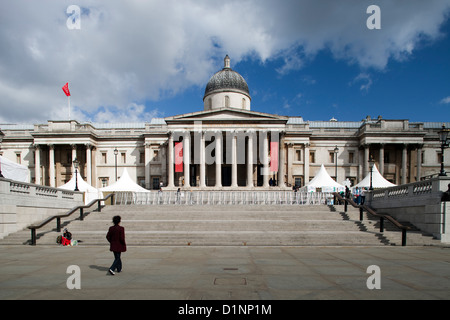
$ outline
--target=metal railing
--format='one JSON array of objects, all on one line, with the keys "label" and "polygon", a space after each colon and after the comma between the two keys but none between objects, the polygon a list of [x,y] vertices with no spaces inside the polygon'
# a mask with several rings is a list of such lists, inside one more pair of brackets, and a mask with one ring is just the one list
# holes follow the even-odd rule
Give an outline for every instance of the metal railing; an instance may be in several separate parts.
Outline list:
[{"label": "metal railing", "polygon": [[379,214],[373,209],[366,205],[360,205],[356,204],[353,200],[342,197],[339,193],[334,193],[334,196],[339,200],[344,202],[344,212],[347,212],[348,202],[354,207],[359,209],[360,217],[360,221],[363,221],[363,212],[365,211],[375,217],[379,218],[380,224],[380,233],[384,232],[384,221],[385,219],[389,221],[396,227],[401,230],[402,234],[402,246],[406,246],[407,231],[412,229],[408,226],[404,226],[392,217],[388,215]]},{"label": "metal railing", "polygon": [[333,193],[314,192],[272,191],[184,191],[180,192],[172,191],[165,191],[161,192],[116,192],[115,205],[210,205],[324,205],[332,203],[333,197]]},{"label": "metal railing", "polygon": [[52,221],[56,219],[56,231],[61,233],[61,219],[68,217],[79,210],[79,218],[82,222],[84,218],[84,209],[90,208],[97,202],[97,211],[101,213],[102,203],[111,198],[111,204],[115,203],[114,202],[114,198],[115,194],[113,193],[102,199],[96,199],[90,202],[89,204],[75,207],[66,213],[64,214],[52,216],[48,218],[37,224],[33,224],[27,228],[31,230],[31,245],[36,245],[37,238],[36,235],[36,230],[41,228]]}]

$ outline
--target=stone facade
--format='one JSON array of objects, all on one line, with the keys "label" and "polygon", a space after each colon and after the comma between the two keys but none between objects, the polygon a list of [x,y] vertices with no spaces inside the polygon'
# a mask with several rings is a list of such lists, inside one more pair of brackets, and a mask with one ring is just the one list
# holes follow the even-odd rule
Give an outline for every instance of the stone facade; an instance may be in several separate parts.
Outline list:
[{"label": "stone facade", "polygon": [[[366,176],[369,170],[368,160],[372,156],[380,172],[386,179],[396,184],[410,183],[438,173],[440,169],[441,150],[438,133],[443,123],[431,122],[412,122],[408,120],[372,119],[368,117],[360,122],[340,121],[306,121],[301,117],[289,117],[251,111],[247,83],[233,70],[233,81],[224,76],[213,76],[206,87],[203,111],[156,119],[141,123],[81,123],[75,120],[65,121],[50,120],[46,123],[30,125],[0,124],[3,139],[0,142],[0,155],[28,167],[30,171],[30,182],[53,187],[61,186],[69,180],[74,172],[73,159],[80,161],[80,173],[87,182],[97,188],[116,182],[125,167],[137,183],[149,189],[158,189],[161,183],[165,188],[206,188],[210,189],[269,188],[274,184],[278,187],[289,188],[295,185],[302,186],[313,178],[323,163],[331,177],[341,183],[347,179],[354,185]],[[231,73],[230,62],[227,55],[224,68],[221,72]],[[450,151],[446,149],[445,159],[449,159]],[[182,158],[176,153],[183,149]]]}]

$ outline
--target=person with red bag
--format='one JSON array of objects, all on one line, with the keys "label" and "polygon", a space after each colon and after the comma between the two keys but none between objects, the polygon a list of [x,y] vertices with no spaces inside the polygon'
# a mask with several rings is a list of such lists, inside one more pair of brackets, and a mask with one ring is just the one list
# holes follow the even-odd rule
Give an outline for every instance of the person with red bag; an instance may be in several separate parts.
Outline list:
[{"label": "person with red bag", "polygon": [[106,238],[110,244],[110,249],[114,254],[114,261],[109,270],[109,274],[114,275],[116,270],[120,273],[122,269],[121,253],[126,251],[125,232],[124,227],[120,226],[121,218],[120,216],[114,216],[112,221],[114,225],[109,228]]}]

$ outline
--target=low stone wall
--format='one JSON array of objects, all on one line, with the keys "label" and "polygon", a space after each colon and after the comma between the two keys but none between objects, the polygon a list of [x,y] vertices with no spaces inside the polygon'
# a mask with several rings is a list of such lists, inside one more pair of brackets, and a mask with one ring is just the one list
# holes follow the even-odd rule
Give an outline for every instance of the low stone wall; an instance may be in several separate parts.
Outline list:
[{"label": "low stone wall", "polygon": [[449,223],[450,217],[450,201],[442,201],[443,192],[447,191],[450,181],[450,177],[439,177],[428,180],[417,182],[384,189],[374,190],[371,196],[369,196],[369,205],[380,213],[385,213],[390,215],[399,221],[408,221],[423,231],[431,234],[435,237],[443,242],[450,242],[450,227]]},{"label": "low stone wall", "polygon": [[27,183],[19,182],[2,178],[0,178],[0,240],[9,234],[23,229],[29,225],[41,221],[50,216],[61,213],[64,213],[72,208],[83,204],[83,193],[79,192],[70,191]]}]

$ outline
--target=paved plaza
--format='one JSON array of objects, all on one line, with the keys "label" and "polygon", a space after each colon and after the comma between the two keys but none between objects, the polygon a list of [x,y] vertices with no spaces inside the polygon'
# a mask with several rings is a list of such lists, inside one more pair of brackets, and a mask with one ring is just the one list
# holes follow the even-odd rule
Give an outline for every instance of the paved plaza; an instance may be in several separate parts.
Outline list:
[{"label": "paved plaza", "polygon": [[[85,246],[63,247],[56,245],[23,246],[0,245],[0,300],[102,299],[197,300],[325,300],[408,299],[433,300],[450,298],[450,248],[429,246],[413,247],[382,246],[378,247],[260,247],[240,246],[220,247],[196,246],[172,247],[130,246],[122,256],[124,268],[122,273],[112,276],[106,273],[114,257],[106,246]],[[380,289],[369,289],[368,284],[378,283]],[[378,272],[372,270],[369,266],[378,266]]]}]

